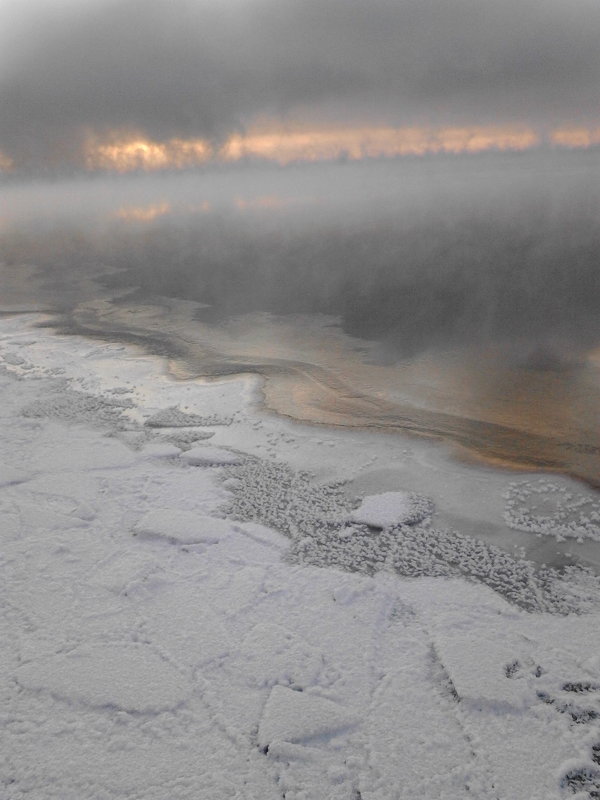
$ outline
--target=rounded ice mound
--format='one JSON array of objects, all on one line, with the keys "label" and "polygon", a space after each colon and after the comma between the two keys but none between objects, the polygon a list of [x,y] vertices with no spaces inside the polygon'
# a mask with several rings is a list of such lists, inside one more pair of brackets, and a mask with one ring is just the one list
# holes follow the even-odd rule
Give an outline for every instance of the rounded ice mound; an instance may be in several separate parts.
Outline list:
[{"label": "rounded ice mound", "polygon": [[366,496],[358,508],[351,512],[347,521],[364,524],[377,528],[386,528],[398,525],[415,525],[433,514],[434,507],[433,502],[429,498],[412,492],[396,491]]},{"label": "rounded ice mound", "polygon": [[81,703],[94,707],[111,707],[129,712],[155,713],[176,708],[188,698],[192,690],[191,683],[173,666],[148,645],[130,643],[80,646],[71,652],[32,662],[19,667],[16,673],[17,682],[24,688],[37,691],[45,690],[63,701]]}]

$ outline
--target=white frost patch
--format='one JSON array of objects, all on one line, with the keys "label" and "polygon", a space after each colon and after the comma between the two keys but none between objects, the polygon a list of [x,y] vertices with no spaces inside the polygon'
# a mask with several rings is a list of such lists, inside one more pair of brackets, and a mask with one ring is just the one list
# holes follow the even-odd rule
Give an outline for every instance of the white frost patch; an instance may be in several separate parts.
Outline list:
[{"label": "white frost patch", "polygon": [[519,530],[546,535],[553,535],[559,541],[568,538],[600,540],[600,502],[590,493],[578,492],[552,481],[542,479],[535,481],[512,482],[505,496],[506,503],[504,516],[506,524],[510,527]]},{"label": "white frost patch", "polygon": [[206,543],[215,543],[230,535],[232,531],[231,523],[225,520],[178,509],[167,509],[152,510],[146,514],[134,525],[133,530],[134,535],[150,538],[162,538],[183,544]]},{"label": "white frost patch", "polygon": [[371,495],[364,498],[360,506],[351,513],[347,519],[351,522],[361,523],[378,528],[386,528],[396,525],[404,524],[411,525],[421,521],[431,514],[433,509],[431,501],[427,498],[422,497],[413,493],[398,491]]},{"label": "white frost patch", "polygon": [[242,456],[225,449],[207,445],[203,446],[201,445],[181,454],[181,459],[192,466],[215,466],[238,465],[244,462]]},{"label": "white frost patch", "polygon": [[318,737],[330,737],[357,724],[357,719],[338,704],[323,697],[278,686],[274,686],[269,696],[258,729],[258,739],[260,747],[267,747],[276,742],[281,741],[293,743],[302,743]]},{"label": "white frost patch", "polygon": [[148,645],[133,644],[127,645],[94,645],[82,646],[68,653],[26,664],[17,669],[16,678],[19,684],[26,689],[37,691],[44,690],[63,700],[82,703],[94,707],[113,707],[129,712],[154,713],[175,708],[188,698],[191,693],[191,684],[169,663],[162,658]]}]

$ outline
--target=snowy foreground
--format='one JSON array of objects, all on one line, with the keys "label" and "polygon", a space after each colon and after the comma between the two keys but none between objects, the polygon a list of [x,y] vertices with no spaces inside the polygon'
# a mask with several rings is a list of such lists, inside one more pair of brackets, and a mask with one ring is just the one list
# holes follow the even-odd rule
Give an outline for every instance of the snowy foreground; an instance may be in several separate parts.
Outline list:
[{"label": "snowy foreground", "polygon": [[[600,536],[597,501],[558,479],[439,465],[434,446],[404,439],[299,426],[258,413],[254,377],[206,383],[170,381],[160,360],[129,348],[56,335],[34,327],[35,315],[0,319],[0,504],[2,537],[0,799],[256,800],[533,799],[600,797],[600,592],[594,575],[573,569],[563,573],[536,565],[528,554],[558,539],[595,543]],[[469,514],[471,529],[457,532],[446,524],[486,491],[488,522]],[[495,524],[513,532],[506,550],[474,534]]]}]

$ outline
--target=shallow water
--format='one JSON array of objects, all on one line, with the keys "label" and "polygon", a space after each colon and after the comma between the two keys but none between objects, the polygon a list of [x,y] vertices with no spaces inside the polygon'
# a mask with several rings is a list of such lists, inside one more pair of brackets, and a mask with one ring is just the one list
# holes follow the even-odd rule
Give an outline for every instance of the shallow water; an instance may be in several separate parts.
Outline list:
[{"label": "shallow water", "polygon": [[265,407],[279,414],[310,423],[406,432],[452,442],[456,456],[524,470],[534,469],[566,473],[599,487],[600,483],[600,355],[593,352],[573,364],[538,367],[508,363],[491,352],[468,350],[431,354],[387,365],[379,363],[377,345],[345,335],[333,319],[318,315],[275,315],[264,313],[240,315],[215,322],[202,321],[203,311],[195,303],[163,298],[152,302],[130,302],[126,298],[114,303],[104,300],[83,303],[63,317],[64,330],[132,341],[168,357],[169,371],[177,379],[251,373],[262,375]]},{"label": "shallow water", "polygon": [[525,156],[509,154],[472,158],[407,159],[280,169],[261,167],[186,174],[6,185],[6,206],[0,218],[0,311],[45,311],[66,331],[130,341],[168,358],[170,374],[180,379],[250,372],[263,376],[264,405],[279,414],[313,423],[408,432],[452,442],[457,456],[519,468],[565,472],[600,486],[600,277],[597,260],[599,248],[600,168],[596,153],[541,152]]},{"label": "shallow water", "polygon": [[[134,344],[163,358],[166,371],[177,381],[248,373],[261,376],[262,404],[274,413],[307,423],[329,426],[328,438],[355,443],[324,470],[321,480],[346,480],[348,494],[358,497],[371,493],[409,489],[436,499],[435,525],[467,535],[537,564],[561,569],[579,563],[600,572],[596,524],[578,534],[579,503],[599,504],[597,492],[567,478],[553,478],[550,499],[560,502],[571,492],[575,527],[563,536],[555,526],[569,521],[557,505],[555,525],[546,526],[538,508],[545,479],[537,473],[543,470],[571,474],[598,488],[598,354],[574,364],[534,369],[529,365],[510,364],[492,353],[456,350],[395,363],[382,363],[379,345],[345,335],[336,319],[319,315],[278,315],[259,313],[216,318],[213,311],[195,302],[163,297],[145,298],[138,293],[100,293],[89,286],[89,275],[83,282],[80,300],[68,308],[48,308],[44,324],[63,332]],[[505,516],[512,477],[503,470],[481,468],[482,463],[524,471],[514,477],[524,496],[516,503],[525,522],[512,524]],[[4,303],[4,315],[25,310],[28,291],[14,294],[15,309]],[[346,467],[363,451],[368,462],[356,475]],[[378,466],[369,468],[367,455],[377,439]],[[393,433],[417,435],[405,458],[407,440]],[[25,271],[29,286],[35,285],[35,273]],[[433,439],[444,443],[444,447],[431,446]],[[347,437],[344,428],[356,431]]]}]

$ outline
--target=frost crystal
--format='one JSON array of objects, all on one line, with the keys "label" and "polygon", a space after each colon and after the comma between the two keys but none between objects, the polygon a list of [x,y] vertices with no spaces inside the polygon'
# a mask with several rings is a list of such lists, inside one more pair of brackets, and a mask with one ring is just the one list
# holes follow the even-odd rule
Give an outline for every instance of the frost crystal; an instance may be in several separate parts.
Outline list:
[{"label": "frost crystal", "polygon": [[569,491],[566,487],[545,480],[527,481],[512,483],[507,493],[504,517],[507,524],[514,529],[554,536],[559,540],[566,538],[588,538],[600,542],[600,503],[587,494]]},{"label": "frost crystal", "polygon": [[[315,484],[308,473],[295,472],[286,465],[253,459],[240,466],[226,469],[225,480],[233,496],[224,511],[228,515],[241,520],[253,520],[279,531],[292,539],[288,558],[295,562],[340,569],[371,575],[384,568],[406,577],[446,577],[465,576],[484,584],[524,609],[562,614],[585,609],[598,588],[598,578],[581,569],[571,568],[564,573],[548,568],[538,571],[532,562],[512,556],[499,548],[472,537],[447,529],[428,527],[428,518],[421,524],[397,524],[377,531],[365,524],[347,522],[357,513],[348,511],[351,502],[339,484]],[[425,498],[417,505],[418,511],[431,513],[431,502]]]}]

